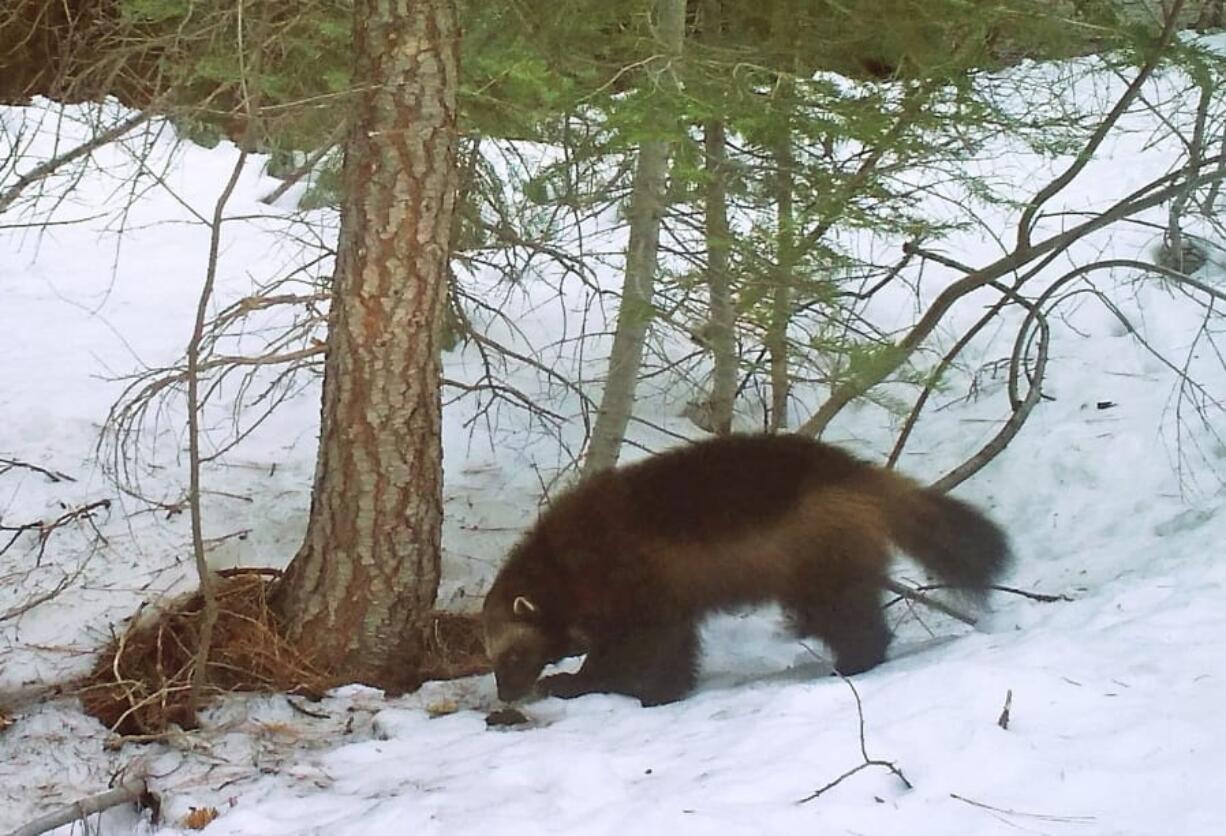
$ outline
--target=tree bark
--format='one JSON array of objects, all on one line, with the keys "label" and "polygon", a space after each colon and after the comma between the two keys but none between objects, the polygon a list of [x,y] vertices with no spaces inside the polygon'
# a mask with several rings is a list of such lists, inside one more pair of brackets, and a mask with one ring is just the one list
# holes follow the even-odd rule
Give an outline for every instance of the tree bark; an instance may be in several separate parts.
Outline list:
[{"label": "tree bark", "polygon": [[[735,338],[736,311],[733,300],[729,267],[730,232],[728,219],[726,126],[722,120],[712,119],[704,127],[704,164],[707,178],[705,200],[707,279],[710,306],[707,339],[713,360],[713,374],[709,405],[709,430],[720,435],[731,433],[738,369]],[[703,0],[703,38],[709,42],[717,41],[721,33],[722,0]]]},{"label": "tree bark", "polygon": [[765,344],[768,350],[771,388],[771,408],[769,418],[769,427],[772,433],[786,429],[788,404],[790,399],[790,382],[788,331],[792,315],[792,287],[796,258],[795,222],[793,203],[794,158],[790,125],[792,86],[790,81],[784,80],[779,85],[784,113],[784,132],[773,153],[776,168],[775,195],[777,217],[776,268],[771,290],[771,309]]},{"label": "tree bark", "polygon": [[325,360],[320,443],[308,531],[277,592],[275,602],[290,635],[311,648],[341,678],[398,690],[419,685],[423,627],[435,599],[439,575],[442,506],[441,475],[440,327],[445,299],[451,218],[454,206],[459,39],[455,0],[418,0],[410,5],[358,0],[354,4],[355,87],[358,91],[344,167],[345,194]]},{"label": "tree bark", "polygon": [[[584,468],[585,477],[616,465],[633,406],[643,348],[651,318],[658,259],[658,245],[661,219],[664,212],[671,141],[667,139],[648,139],[640,144],[628,214],[630,229],[623,290],[607,377]],[[668,64],[680,55],[684,43],[686,0],[656,0],[657,38],[664,52],[652,62],[647,83],[675,85],[668,71]]]}]

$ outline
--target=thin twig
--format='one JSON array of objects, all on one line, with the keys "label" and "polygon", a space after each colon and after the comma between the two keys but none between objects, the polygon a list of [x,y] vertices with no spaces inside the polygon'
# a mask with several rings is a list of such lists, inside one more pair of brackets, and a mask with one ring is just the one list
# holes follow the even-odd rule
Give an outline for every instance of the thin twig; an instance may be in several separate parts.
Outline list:
[{"label": "thin twig", "polygon": [[47,477],[50,482],[57,483],[63,481],[74,482],[78,480],[62,472],[52,470],[20,460],[0,457],[0,475],[2,475],[12,468],[22,468],[43,474]]},{"label": "thin twig", "polygon": [[206,316],[216,276],[224,208],[235,188],[247,158],[246,147],[240,149],[229,179],[215,203],[211,224],[206,276],[200,293],[193,332],[187,348],[187,387],[189,466],[189,497],[193,550],[203,601],[198,647],[187,708],[194,719],[201,701],[206,675],[213,629],[218,615],[216,593],[208,565],[203,535],[200,496],[200,469],[201,465],[200,436],[199,358]]},{"label": "thin twig", "polygon": [[1018,811],[997,807],[950,792],[950,797],[976,807],[1004,815],[1031,818],[1050,822],[1069,823],[1091,823],[1097,819],[1093,816],[1062,816]]},{"label": "thin twig", "polygon": [[[0,548],[0,555],[4,554],[25,531],[38,531],[39,547],[35,562],[36,568],[41,565],[49,539],[55,531],[71,522],[82,520],[92,522],[93,512],[100,509],[105,510],[110,508],[111,500],[102,499],[67,511],[51,521],[41,520],[11,526],[0,523],[0,531],[14,533],[8,543]],[[98,533],[100,539],[105,539]]]},{"label": "thin twig", "polygon": [[[870,758],[867,752],[865,733],[865,723],[862,703],[857,690],[851,680],[836,671],[835,672],[850,689],[855,701],[858,720],[858,739],[863,762],[795,803],[803,804],[814,800],[846,779],[867,768],[875,766],[887,769],[899,779],[906,789],[911,790],[913,786],[900,769],[892,762],[880,759]],[[811,649],[804,646],[812,655],[817,656]]]},{"label": "thin twig", "polygon": [[74,572],[65,574],[55,586],[50,590],[34,597],[19,605],[13,607],[0,614],[0,623],[12,620],[56,598],[74,582],[82,573],[86,564],[82,563]]},{"label": "thin twig", "polygon": [[992,590],[1020,596],[1036,601],[1045,603],[1066,602],[1071,602],[1076,599],[1064,594],[1050,594],[1038,593],[1004,585],[995,584],[988,586]]}]

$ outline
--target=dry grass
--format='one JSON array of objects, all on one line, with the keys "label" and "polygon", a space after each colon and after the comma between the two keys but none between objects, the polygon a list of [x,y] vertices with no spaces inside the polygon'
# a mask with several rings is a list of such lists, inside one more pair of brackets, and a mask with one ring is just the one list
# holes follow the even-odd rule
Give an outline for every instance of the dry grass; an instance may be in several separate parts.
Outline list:
[{"label": "dry grass", "polygon": [[[196,657],[202,597],[198,591],[171,600],[139,614],[105,650],[79,691],[85,710],[119,734],[145,736],[162,734],[171,722],[188,729],[195,724],[188,698]],[[278,619],[269,606],[270,580],[257,574],[242,574],[218,580],[217,591],[219,610],[209,657],[205,703],[221,694],[236,691],[304,694],[313,698],[341,682],[282,635]],[[476,617],[436,611],[428,637],[423,679],[449,679],[488,671]]]},{"label": "dry grass", "polygon": [[[164,732],[168,724],[195,725],[187,700],[198,647],[198,631],[203,599],[198,591],[171,600],[137,616],[105,650],[84,685],[81,695],[85,710],[119,734],[148,735]],[[247,574],[219,580],[217,587],[219,612],[214,631],[206,680],[211,696],[230,691],[277,691],[319,694],[332,684],[329,676],[282,637],[277,620],[268,604],[269,581],[259,575]]]}]

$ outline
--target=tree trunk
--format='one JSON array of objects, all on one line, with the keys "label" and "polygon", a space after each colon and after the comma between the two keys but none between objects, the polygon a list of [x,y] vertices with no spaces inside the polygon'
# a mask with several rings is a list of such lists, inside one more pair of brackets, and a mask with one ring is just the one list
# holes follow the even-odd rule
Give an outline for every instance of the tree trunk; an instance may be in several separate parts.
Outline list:
[{"label": "tree trunk", "polygon": [[727,434],[731,432],[737,382],[738,362],[735,338],[736,313],[732,293],[728,254],[730,243],[727,202],[726,147],[725,125],[722,121],[712,120],[706,124],[704,134],[705,167],[708,178],[705,197],[707,280],[710,308],[706,339],[713,361],[712,385],[708,403],[708,430],[717,434]]},{"label": "tree trunk", "polygon": [[[667,139],[652,139],[641,142],[628,212],[630,230],[623,289],[607,378],[583,472],[588,475],[615,466],[633,406],[643,348],[651,318],[658,257],[658,244],[661,220],[664,211],[671,142]],[[685,29],[685,0],[656,0],[656,34],[664,53],[652,62],[646,83],[675,85],[667,65],[681,53]]]},{"label": "tree trunk", "polygon": [[790,124],[790,108],[791,84],[786,81],[780,85],[785,101],[785,124],[789,125],[775,150],[777,230],[776,255],[776,270],[771,289],[771,313],[765,341],[769,354],[771,390],[770,431],[775,432],[787,428],[787,412],[790,394],[789,352],[787,334],[792,314],[792,286],[796,257],[795,225],[793,203],[793,176],[794,162]]},{"label": "tree trunk", "polygon": [[433,604],[438,586],[442,511],[441,472],[440,324],[445,300],[449,237],[454,201],[459,40],[455,0],[421,0],[407,5],[355,0],[354,21],[356,111],[346,149],[342,222],[329,319],[319,454],[307,534],[274,599],[290,636],[309,646],[342,678],[399,690],[419,685],[423,626]]},{"label": "tree trunk", "polygon": [[[709,405],[709,430],[718,434],[730,434],[736,392],[738,366],[734,331],[736,314],[733,302],[729,269],[730,232],[728,220],[726,126],[722,120],[710,120],[704,128],[704,163],[707,179],[705,198],[705,215],[707,262],[707,278],[710,311],[707,338],[713,361],[713,374]],[[708,42],[717,41],[721,32],[722,0],[703,0],[703,37]]]}]

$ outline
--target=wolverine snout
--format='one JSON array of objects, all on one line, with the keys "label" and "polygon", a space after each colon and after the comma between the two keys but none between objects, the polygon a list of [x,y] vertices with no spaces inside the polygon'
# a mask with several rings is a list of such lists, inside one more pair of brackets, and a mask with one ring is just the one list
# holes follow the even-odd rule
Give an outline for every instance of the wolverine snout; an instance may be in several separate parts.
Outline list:
[{"label": "wolverine snout", "polygon": [[513,702],[523,698],[532,690],[537,678],[535,674],[530,677],[518,672],[513,674],[495,671],[495,679],[498,697],[502,702]]},{"label": "wolverine snout", "polygon": [[513,690],[499,682],[497,690],[499,700],[509,703],[514,702],[520,699],[525,695],[526,691],[522,690]]}]

